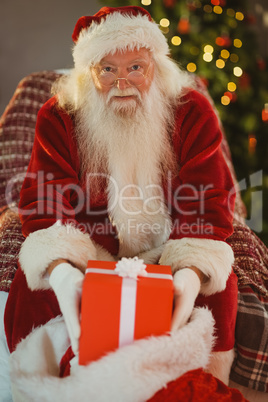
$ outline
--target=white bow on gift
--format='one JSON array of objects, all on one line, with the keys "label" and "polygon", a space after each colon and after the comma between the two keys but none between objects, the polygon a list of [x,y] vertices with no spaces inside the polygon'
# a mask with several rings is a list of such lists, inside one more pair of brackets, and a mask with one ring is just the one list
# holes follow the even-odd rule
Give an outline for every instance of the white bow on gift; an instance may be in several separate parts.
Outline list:
[{"label": "white bow on gift", "polygon": [[146,265],[144,264],[144,260],[140,259],[137,256],[133,258],[128,258],[124,257],[119,261],[118,261],[116,265],[115,272],[117,272],[119,276],[132,278],[137,280],[138,275],[139,276],[147,276]]}]

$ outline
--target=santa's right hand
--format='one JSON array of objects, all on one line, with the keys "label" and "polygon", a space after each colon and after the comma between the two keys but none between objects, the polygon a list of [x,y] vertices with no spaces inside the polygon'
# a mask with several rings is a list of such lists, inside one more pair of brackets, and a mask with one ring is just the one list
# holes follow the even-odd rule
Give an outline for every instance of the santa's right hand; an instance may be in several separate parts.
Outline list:
[{"label": "santa's right hand", "polygon": [[61,263],[55,267],[49,277],[49,282],[56,295],[58,302],[66,324],[74,354],[78,354],[79,347],[80,327],[80,305],[84,276],[82,272],[68,263]]}]

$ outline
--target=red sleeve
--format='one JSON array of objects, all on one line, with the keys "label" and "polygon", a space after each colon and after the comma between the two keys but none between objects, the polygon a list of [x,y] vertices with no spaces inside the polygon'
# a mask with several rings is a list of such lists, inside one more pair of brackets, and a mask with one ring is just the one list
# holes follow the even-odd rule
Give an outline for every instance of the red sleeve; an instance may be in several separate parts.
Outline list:
[{"label": "red sleeve", "polygon": [[192,90],[185,98],[185,102],[177,109],[173,141],[179,167],[178,175],[171,182],[170,200],[172,215],[173,229],[170,239],[179,239],[185,237],[224,240],[231,235],[233,230],[232,226],[235,194],[233,190],[233,183],[230,172],[222,153],[221,146],[222,134],[220,130],[218,118],[208,100],[202,94]]},{"label": "red sleeve", "polygon": [[78,163],[77,148],[73,139],[73,126],[71,118],[65,113],[58,110],[56,106],[56,98],[54,97],[47,102],[39,111],[37,118],[35,137],[31,158],[20,195],[19,212],[22,224],[22,230],[25,237],[31,232],[51,226],[60,218],[63,222],[74,218],[75,212],[72,206],[77,193],[79,180],[78,175]]}]

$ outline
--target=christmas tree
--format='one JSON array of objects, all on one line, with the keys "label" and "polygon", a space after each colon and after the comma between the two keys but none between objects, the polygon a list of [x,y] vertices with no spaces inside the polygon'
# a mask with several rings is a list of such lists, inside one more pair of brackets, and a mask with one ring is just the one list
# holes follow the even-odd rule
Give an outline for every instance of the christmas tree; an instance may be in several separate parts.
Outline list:
[{"label": "christmas tree", "polygon": [[[259,208],[259,214],[263,216],[262,227],[257,230],[257,234],[264,242],[268,244],[268,212],[265,207],[268,203],[268,86],[267,61],[260,55],[256,33],[253,28],[256,23],[255,17],[250,11],[246,0],[131,0],[127,1],[113,0],[100,1],[104,5],[115,7],[129,5],[141,6],[148,10],[167,38],[171,51],[172,57],[185,69],[198,75],[205,83],[219,113],[229,144],[238,181],[247,183],[241,194],[248,210]],[[257,184],[261,186],[262,196],[262,202],[258,205],[251,206],[252,193],[257,189],[250,187],[250,177],[259,171],[261,179]]]}]

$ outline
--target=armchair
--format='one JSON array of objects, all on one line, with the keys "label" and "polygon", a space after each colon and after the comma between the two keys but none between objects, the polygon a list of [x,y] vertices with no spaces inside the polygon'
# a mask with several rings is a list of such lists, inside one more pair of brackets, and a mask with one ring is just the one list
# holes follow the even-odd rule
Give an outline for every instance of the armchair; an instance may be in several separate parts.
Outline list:
[{"label": "armchair", "polygon": [[[258,237],[252,232],[245,222],[246,210],[241,198],[226,138],[224,137],[222,144],[222,149],[236,185],[236,202],[234,220],[234,232],[228,240],[235,254],[235,262],[233,268],[238,278],[239,295],[236,331],[236,355],[231,374],[232,386],[242,387],[244,393],[256,391],[261,391],[260,398],[265,397],[264,393],[268,391],[268,384],[267,380],[268,364],[267,358],[268,354],[267,334],[268,322],[267,310],[268,302],[268,250]],[[0,292],[8,292],[16,270],[16,264],[20,247],[24,239],[21,233],[21,226],[18,214],[18,204],[20,190],[30,158],[35,130],[35,122],[38,111],[42,105],[50,96],[50,89],[53,82],[60,76],[61,72],[53,71],[43,71],[28,75],[19,84],[0,121]],[[196,78],[198,89],[208,97],[213,104],[205,87],[200,80]]]}]

